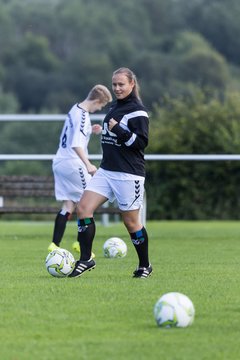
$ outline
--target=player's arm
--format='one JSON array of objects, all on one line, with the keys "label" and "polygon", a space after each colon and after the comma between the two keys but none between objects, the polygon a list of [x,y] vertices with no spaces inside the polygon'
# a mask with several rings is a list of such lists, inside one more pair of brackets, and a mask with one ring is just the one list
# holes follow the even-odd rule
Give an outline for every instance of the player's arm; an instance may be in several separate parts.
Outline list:
[{"label": "player's arm", "polygon": [[143,116],[139,116],[129,120],[127,129],[123,127],[114,119],[110,119],[109,124],[109,130],[113,132],[117,137],[119,143],[124,144],[129,147],[137,149],[144,149],[148,144],[148,138],[149,122],[148,117]]},{"label": "player's arm", "polygon": [[86,155],[84,151],[81,147],[73,147],[73,149],[77,154],[81,160],[82,160],[86,167],[88,172],[90,175],[94,175],[94,174],[97,170],[96,166],[92,164],[91,163]]}]

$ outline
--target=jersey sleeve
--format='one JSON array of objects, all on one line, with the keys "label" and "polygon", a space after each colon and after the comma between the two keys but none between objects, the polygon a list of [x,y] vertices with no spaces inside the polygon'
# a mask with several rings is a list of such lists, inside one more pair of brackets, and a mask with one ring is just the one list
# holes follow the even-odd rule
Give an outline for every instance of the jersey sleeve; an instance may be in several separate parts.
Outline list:
[{"label": "jersey sleeve", "polygon": [[116,134],[119,143],[126,146],[131,148],[143,150],[148,144],[149,122],[148,115],[146,111],[134,111],[136,112],[125,115],[120,122],[113,127],[111,131]]},{"label": "jersey sleeve", "polygon": [[85,115],[83,111],[81,114],[80,120],[79,122],[79,117],[72,123],[74,124],[73,135],[71,145],[72,148],[76,147],[80,147],[85,148],[88,143],[89,137],[89,132],[91,131],[90,127],[88,123],[88,118],[87,120],[86,113]]}]

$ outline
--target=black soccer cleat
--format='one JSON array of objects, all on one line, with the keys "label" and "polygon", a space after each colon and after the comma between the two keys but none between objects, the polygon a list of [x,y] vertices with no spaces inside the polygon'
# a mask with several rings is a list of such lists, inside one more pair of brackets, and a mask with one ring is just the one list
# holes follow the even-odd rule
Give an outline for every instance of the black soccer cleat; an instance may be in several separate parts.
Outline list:
[{"label": "black soccer cleat", "polygon": [[91,258],[90,260],[84,261],[81,260],[77,261],[73,270],[68,277],[73,277],[71,278],[80,277],[82,275],[83,275],[84,272],[89,271],[95,268],[96,266],[95,261]]},{"label": "black soccer cleat", "polygon": [[147,267],[138,267],[133,273],[133,277],[136,278],[147,278],[152,275],[151,274],[153,271],[151,264]]}]

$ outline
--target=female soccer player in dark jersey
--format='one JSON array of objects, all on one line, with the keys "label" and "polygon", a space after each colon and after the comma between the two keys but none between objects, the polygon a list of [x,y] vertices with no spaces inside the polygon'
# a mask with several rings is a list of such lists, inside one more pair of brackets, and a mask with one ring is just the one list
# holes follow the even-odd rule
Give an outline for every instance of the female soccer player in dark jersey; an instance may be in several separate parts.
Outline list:
[{"label": "female soccer player in dark jersey", "polygon": [[80,244],[81,255],[69,277],[78,277],[88,270],[92,269],[96,266],[94,261],[91,257],[91,253],[92,245],[95,234],[94,210],[109,199],[110,202],[116,200],[121,213],[124,224],[127,229],[138,256],[139,262],[137,269],[133,273],[133,277],[140,278],[146,278],[150,276],[152,272],[152,267],[149,261],[148,250],[148,237],[147,232],[140,220],[139,212],[143,202],[145,174],[144,155],[144,150],[148,144],[148,137],[149,121],[148,114],[140,98],[138,83],[135,75],[129,68],[120,68],[113,73],[112,80],[112,89],[116,97],[116,99],[105,118],[103,123],[102,134],[102,143],[103,157],[99,168],[88,184],[80,201],[77,206],[78,222],[78,240]]}]

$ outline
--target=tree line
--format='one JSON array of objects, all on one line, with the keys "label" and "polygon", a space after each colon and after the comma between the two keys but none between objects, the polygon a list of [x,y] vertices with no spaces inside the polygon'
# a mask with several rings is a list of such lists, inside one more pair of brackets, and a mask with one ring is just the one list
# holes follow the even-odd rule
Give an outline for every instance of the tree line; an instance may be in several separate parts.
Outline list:
[{"label": "tree line", "polygon": [[84,96],[92,85],[99,82],[111,87],[111,72],[121,66],[128,66],[136,72],[142,89],[142,96],[146,105],[150,108],[167,94],[173,97],[184,95],[190,96],[197,89],[212,88],[223,94],[230,89],[239,89],[240,30],[239,21],[240,5],[238,0],[214,0],[210,2],[205,0],[132,0],[125,1],[109,0],[72,0],[68,2],[61,0],[7,0],[0,0],[0,89],[1,93],[0,112],[65,112],[72,102]]}]

